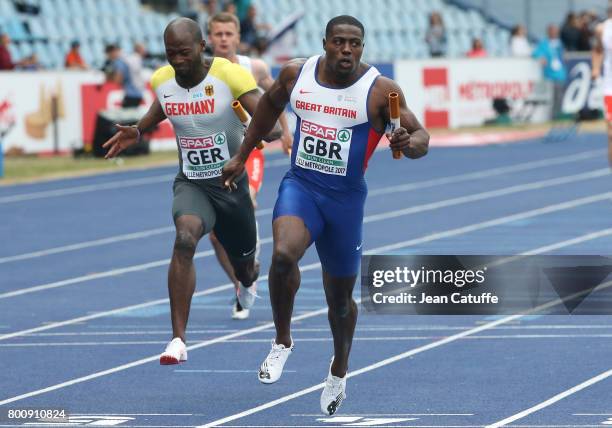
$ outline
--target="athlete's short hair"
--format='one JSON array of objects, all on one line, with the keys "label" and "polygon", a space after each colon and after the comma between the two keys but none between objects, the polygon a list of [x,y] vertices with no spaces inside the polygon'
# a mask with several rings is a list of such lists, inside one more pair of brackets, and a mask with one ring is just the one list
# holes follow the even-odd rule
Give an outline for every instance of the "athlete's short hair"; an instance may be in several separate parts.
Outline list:
[{"label": "athlete's short hair", "polygon": [[237,17],[237,16],[231,13],[225,12],[220,12],[209,18],[207,25],[207,31],[210,35],[212,24],[213,22],[224,23],[234,23],[237,29],[238,33],[240,33],[240,22]]},{"label": "athlete's short hair", "polygon": [[365,37],[365,30],[363,24],[359,20],[352,16],[346,15],[341,15],[333,18],[327,23],[325,31],[325,37],[328,38],[330,37],[333,29],[336,25],[344,25],[342,24],[350,25],[358,27],[361,31],[363,37]]},{"label": "athlete's short hair", "polygon": [[186,31],[191,35],[194,42],[199,43],[203,41],[203,36],[200,28],[198,24],[194,20],[187,18],[183,17],[179,17],[174,19],[169,23],[164,31],[164,40],[168,32],[181,30]]}]

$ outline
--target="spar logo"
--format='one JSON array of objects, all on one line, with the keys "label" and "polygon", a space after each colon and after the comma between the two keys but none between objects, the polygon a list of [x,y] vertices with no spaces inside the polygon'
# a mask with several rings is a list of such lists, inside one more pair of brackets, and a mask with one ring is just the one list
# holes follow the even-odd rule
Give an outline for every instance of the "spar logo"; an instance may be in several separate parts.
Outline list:
[{"label": "spar logo", "polygon": [[225,143],[226,139],[224,135],[222,134],[218,134],[214,137],[214,141],[216,145],[222,145]]},{"label": "spar logo", "polygon": [[301,132],[305,133],[312,136],[328,140],[336,140],[337,130],[336,128],[327,127],[322,125],[317,124],[304,120],[301,124]]},{"label": "spar logo", "polygon": [[345,143],[345,142],[349,141],[350,137],[351,137],[351,133],[345,129],[343,129],[338,132],[337,139],[341,142]]},{"label": "spar logo", "polygon": [[214,141],[212,136],[200,137],[195,137],[191,138],[187,137],[179,137],[179,144],[182,149],[205,149],[209,148],[214,147],[220,136],[223,141],[216,144],[223,144],[225,141],[225,137],[221,134],[217,134]]}]

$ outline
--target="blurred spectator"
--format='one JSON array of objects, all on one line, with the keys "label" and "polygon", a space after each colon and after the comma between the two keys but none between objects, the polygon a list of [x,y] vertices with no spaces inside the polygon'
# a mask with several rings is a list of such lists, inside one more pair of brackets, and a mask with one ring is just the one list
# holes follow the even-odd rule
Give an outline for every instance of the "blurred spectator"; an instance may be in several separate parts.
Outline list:
[{"label": "blurred spectator", "polygon": [[217,0],[203,0],[205,10],[208,16],[211,17],[222,10]]},{"label": "blurred spectator", "polygon": [[251,0],[233,0],[233,4],[235,5],[236,9],[235,13],[238,17],[239,21],[242,21],[246,19],[248,15],[249,9],[251,5]]},{"label": "blurred spectator", "polygon": [[105,54],[106,58],[101,68],[101,69],[105,75],[107,82],[116,82],[115,74],[114,61],[119,57],[120,51],[118,47],[114,44],[110,44],[105,47]]},{"label": "blurred spectator", "polygon": [[22,70],[31,71],[41,70],[43,68],[42,66],[39,62],[36,53],[33,53],[22,61],[20,67]]},{"label": "blurred spectator", "polygon": [[554,81],[565,81],[566,77],[566,71],[563,62],[563,47],[561,44],[559,37],[559,31],[557,25],[549,25],[547,28],[547,37],[543,38],[537,46],[533,54],[534,58],[539,59],[544,68],[544,75],[546,79]]},{"label": "blurred spectator", "polygon": [[272,28],[268,24],[262,23],[257,23],[256,19],[257,13],[255,5],[249,5],[248,10],[247,17],[240,22],[241,46],[241,50],[244,52],[250,52],[252,48],[255,48],[262,41],[259,39],[265,38],[265,34]]},{"label": "blurred spectator", "polygon": [[564,49],[570,51],[574,51],[578,50],[578,46],[579,42],[582,24],[582,20],[576,12],[571,11],[567,13],[566,17],[560,30],[560,38],[562,42]]},{"label": "blurred spectator", "polygon": [[112,81],[121,85],[124,90],[124,97],[122,103],[122,107],[138,107],[143,98],[143,91],[136,86],[127,61],[121,54],[121,49],[115,46],[115,49],[111,52],[112,64]]},{"label": "blurred spectator", "polygon": [[467,57],[472,58],[485,57],[487,56],[487,52],[484,47],[481,40],[478,38],[474,38],[472,42],[472,48],[466,55]]},{"label": "blurred spectator", "polygon": [[445,56],[447,47],[447,40],[446,31],[441,16],[438,12],[431,12],[429,19],[429,28],[428,28],[425,36],[425,40],[429,47],[430,55],[433,57],[438,57]]},{"label": "blurred spectator", "polygon": [[40,6],[33,1],[23,0],[12,0],[16,10],[21,13],[32,15],[38,15],[40,11]]},{"label": "blurred spectator", "polygon": [[194,8],[197,13],[197,21],[201,28],[207,29],[208,24],[208,19],[216,14],[221,11],[221,9],[218,0],[198,0],[198,6]]},{"label": "blurred spectator", "polygon": [[222,5],[222,11],[236,15],[237,13],[237,9],[235,4],[231,1],[228,1]]},{"label": "blurred spectator", "polygon": [[595,28],[598,22],[598,18],[596,13],[589,11],[583,11],[579,17],[579,23],[580,35],[579,42],[577,47],[579,51],[584,51],[591,50],[592,43],[594,38]]},{"label": "blurred spectator", "polygon": [[[127,106],[138,106],[142,100],[146,84],[146,79],[143,70],[143,61],[147,54],[146,49],[143,44],[137,42],[134,46],[134,52],[124,58],[128,66],[128,70],[133,87],[138,91],[139,95],[134,97],[131,101],[124,98],[124,104],[131,104]],[[137,91],[131,90],[130,92],[131,96],[135,95]],[[127,89],[126,91],[126,98],[127,96]]]},{"label": "blurred spectator", "polygon": [[558,117],[561,111],[561,102],[563,93],[564,85],[567,75],[563,61],[563,47],[559,38],[559,28],[555,25],[549,25],[547,28],[547,37],[541,40],[537,46],[532,56],[540,61],[543,67],[544,78],[552,83],[554,92],[553,101],[553,118]]},{"label": "blurred spectator", "polygon": [[574,12],[569,12],[566,17],[565,21],[561,29],[561,40],[566,51],[578,51],[581,37],[581,27],[579,19]]},{"label": "blurred spectator", "polygon": [[8,48],[11,41],[9,36],[5,33],[0,33],[0,70],[10,70],[14,69],[15,65],[12,60],[10,52]]},{"label": "blurred spectator", "polygon": [[531,56],[532,49],[529,43],[525,27],[522,25],[517,25],[512,29],[511,44],[511,54],[516,57],[527,57]]},{"label": "blurred spectator", "polygon": [[88,68],[80,53],[80,44],[78,41],[74,41],[71,43],[71,47],[65,58],[65,67],[71,69],[86,69]]}]

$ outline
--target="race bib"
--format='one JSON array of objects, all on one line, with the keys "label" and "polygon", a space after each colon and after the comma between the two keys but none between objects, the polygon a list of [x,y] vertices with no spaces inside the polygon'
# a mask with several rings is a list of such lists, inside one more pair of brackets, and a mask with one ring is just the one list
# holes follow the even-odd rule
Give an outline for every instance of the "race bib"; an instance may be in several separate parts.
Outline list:
[{"label": "race bib", "polygon": [[223,166],[230,158],[227,138],[224,132],[220,132],[209,136],[201,137],[179,137],[179,143],[183,164],[183,172],[186,177],[190,179],[207,179],[221,176]]},{"label": "race bib", "polygon": [[352,136],[352,130],[344,128],[334,128],[316,124],[315,123],[303,120],[300,127],[300,138],[298,152],[295,159],[295,164],[300,167],[306,169],[315,170],[326,174],[346,176],[350,147]]}]

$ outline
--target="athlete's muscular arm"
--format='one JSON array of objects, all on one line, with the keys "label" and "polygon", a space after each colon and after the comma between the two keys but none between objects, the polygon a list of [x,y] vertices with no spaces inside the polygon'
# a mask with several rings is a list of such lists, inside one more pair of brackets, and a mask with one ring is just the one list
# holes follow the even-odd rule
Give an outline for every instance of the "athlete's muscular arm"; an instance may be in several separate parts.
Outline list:
[{"label": "athlete's muscular arm", "polygon": [[602,40],[603,28],[603,24],[598,24],[595,30],[595,43],[592,50],[592,79],[594,80],[600,77],[601,73],[601,68],[603,61],[603,44]]},{"label": "athlete's muscular arm", "polygon": [[246,160],[255,146],[273,127],[284,108],[289,101],[291,91],[294,85],[304,60],[302,59],[292,61],[284,65],[280,73],[279,77],[274,83],[261,97],[253,115],[252,120],[239,151],[230,161],[225,164],[222,175],[222,180],[225,186],[229,188],[237,177],[242,173]]},{"label": "athlete's muscular arm", "polygon": [[401,127],[395,130],[392,135],[387,134],[390,144],[390,148],[394,151],[401,150],[405,156],[412,159],[416,159],[426,155],[428,150],[429,140],[429,134],[422,126],[407,105],[401,88],[392,80],[382,76],[377,79],[370,97],[370,104],[368,107],[372,113],[370,117],[374,118],[374,125],[376,129],[384,129],[390,120],[390,114],[388,104],[388,95],[392,92],[398,92],[400,100],[400,121]]},{"label": "athlete's muscular arm", "polygon": [[142,132],[152,128],[166,118],[159,100],[155,100],[147,112],[138,122],[136,126],[123,126],[116,124],[118,132],[101,146],[106,149],[109,149],[105,157],[107,159],[115,157],[123,150],[139,142],[139,137]]},{"label": "athlete's muscular arm", "polygon": [[[261,98],[260,91],[257,89],[246,93],[239,97],[239,101],[252,117],[256,109],[258,103]],[[275,125],[274,127],[263,139],[267,141],[271,141],[279,138],[281,134],[281,130],[279,126]]]},{"label": "athlete's muscular arm", "polygon": [[[264,61],[257,59],[252,59],[252,65],[253,73],[259,86],[266,92],[273,85],[274,81],[272,77],[268,66]],[[284,153],[288,154],[293,142],[293,137],[289,128],[285,112],[283,111],[279,117],[278,121],[282,130],[282,134],[280,137]]]}]

